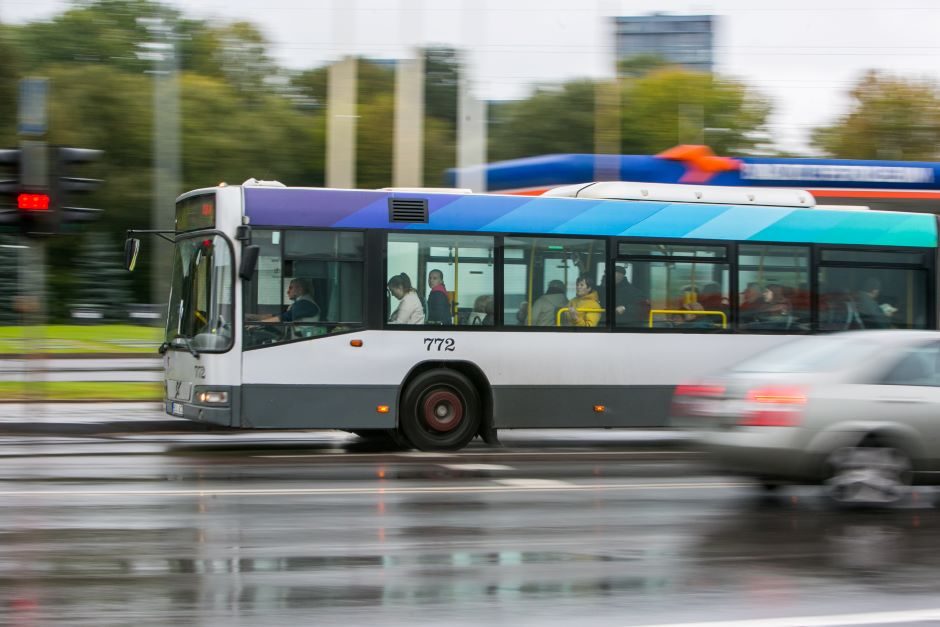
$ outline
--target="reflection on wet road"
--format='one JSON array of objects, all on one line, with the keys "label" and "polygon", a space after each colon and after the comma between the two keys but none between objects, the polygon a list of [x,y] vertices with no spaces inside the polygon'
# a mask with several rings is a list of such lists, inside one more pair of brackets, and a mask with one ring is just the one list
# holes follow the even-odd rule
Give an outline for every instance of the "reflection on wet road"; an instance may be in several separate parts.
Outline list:
[{"label": "reflection on wet road", "polygon": [[456,455],[337,454],[333,448],[290,450],[274,446],[225,447],[170,445],[156,450],[134,442],[61,442],[34,450],[37,454],[0,457],[0,523],[4,549],[0,557],[0,625],[343,625],[380,624],[631,625],[900,612],[884,624],[914,622],[923,610],[936,607],[940,517],[926,491],[888,511],[835,511],[810,490],[793,490],[772,501],[760,501],[750,486],[732,478],[708,475],[695,457],[673,452],[580,449],[477,451]]}]

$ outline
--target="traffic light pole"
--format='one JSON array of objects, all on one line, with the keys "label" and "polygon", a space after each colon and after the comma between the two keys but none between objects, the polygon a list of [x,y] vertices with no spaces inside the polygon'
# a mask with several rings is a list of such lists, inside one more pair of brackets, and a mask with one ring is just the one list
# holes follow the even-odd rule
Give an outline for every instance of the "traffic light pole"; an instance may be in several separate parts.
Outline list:
[{"label": "traffic light pole", "polygon": [[[41,402],[45,399],[45,333],[46,311],[45,304],[46,260],[45,241],[32,241],[22,235],[20,238],[18,279],[19,287],[15,305],[20,315],[24,341],[22,354],[24,378],[24,389],[23,400]],[[31,414],[36,408],[31,406],[26,411]]]},{"label": "traffic light pole", "polygon": [[[44,342],[46,314],[44,298],[46,279],[46,258],[45,241],[39,240],[29,241],[25,235],[21,235],[19,279],[20,286],[18,303],[25,343],[23,354],[28,362],[24,364],[26,390],[24,400],[42,402],[45,398]],[[48,150],[45,139],[48,125],[47,106],[49,81],[43,78],[30,78],[21,81],[19,87],[18,130],[20,137],[20,183],[23,190],[36,190],[47,194],[49,189]],[[54,230],[58,225],[51,225]]]}]

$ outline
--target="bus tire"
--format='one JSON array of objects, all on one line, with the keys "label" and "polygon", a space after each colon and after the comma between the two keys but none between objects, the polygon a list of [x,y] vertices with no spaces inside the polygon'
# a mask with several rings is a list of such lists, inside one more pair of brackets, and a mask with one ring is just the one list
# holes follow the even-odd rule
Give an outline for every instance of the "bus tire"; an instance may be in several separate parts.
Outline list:
[{"label": "bus tire", "polygon": [[457,450],[462,448],[476,436],[480,428],[481,406],[479,394],[470,380],[463,374],[454,370],[436,369],[419,374],[408,383],[402,396],[400,428],[407,439],[415,448],[425,451]]}]

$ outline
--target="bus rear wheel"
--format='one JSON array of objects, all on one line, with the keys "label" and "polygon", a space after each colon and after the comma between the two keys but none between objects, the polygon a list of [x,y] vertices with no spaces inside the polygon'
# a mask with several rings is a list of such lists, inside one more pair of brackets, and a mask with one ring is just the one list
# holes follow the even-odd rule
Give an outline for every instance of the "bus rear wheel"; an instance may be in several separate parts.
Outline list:
[{"label": "bus rear wheel", "polygon": [[426,451],[455,450],[461,449],[475,437],[480,427],[480,401],[478,392],[470,380],[462,374],[453,370],[436,369],[422,373],[409,382],[403,393],[400,420],[400,429],[415,448]]}]

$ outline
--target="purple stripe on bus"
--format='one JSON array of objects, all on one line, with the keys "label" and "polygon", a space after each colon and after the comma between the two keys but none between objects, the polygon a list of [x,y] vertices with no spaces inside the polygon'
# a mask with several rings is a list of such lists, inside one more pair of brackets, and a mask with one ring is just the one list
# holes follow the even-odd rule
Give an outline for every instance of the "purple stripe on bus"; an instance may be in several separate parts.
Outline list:
[{"label": "purple stripe on bus", "polygon": [[245,213],[249,218],[252,225],[318,226],[322,227],[333,226],[342,220],[371,205],[387,202],[389,192],[348,190],[272,188],[249,188],[244,188],[245,198]]}]

